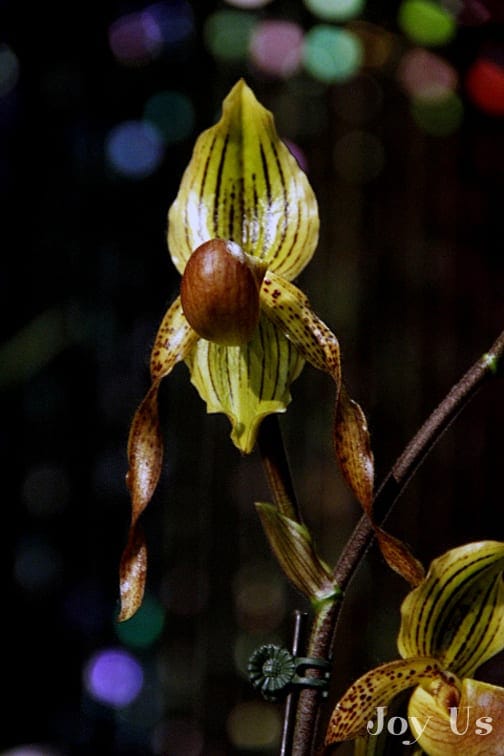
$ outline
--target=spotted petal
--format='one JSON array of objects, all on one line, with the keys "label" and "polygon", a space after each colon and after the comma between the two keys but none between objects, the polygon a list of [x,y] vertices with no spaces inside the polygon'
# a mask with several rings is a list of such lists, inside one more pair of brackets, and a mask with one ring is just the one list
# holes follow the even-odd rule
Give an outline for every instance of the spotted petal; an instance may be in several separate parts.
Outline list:
[{"label": "spotted petal", "polygon": [[461,677],[472,676],[480,665],[504,648],[504,585],[502,579],[504,564],[504,543],[492,541],[483,541],[465,545],[449,551],[433,561],[425,579],[420,585],[408,594],[401,607],[402,620],[398,641],[398,648],[403,657],[418,655],[434,656],[445,666]]},{"label": "spotted petal", "polygon": [[334,380],[338,391],[341,384],[341,363],[339,343],[336,337],[328,327],[314,312],[311,307],[308,299],[302,291],[293,284],[279,276],[274,271],[268,270],[263,280],[260,295],[262,309],[267,316],[285,335],[303,357],[307,361],[319,370],[329,373]]},{"label": "spotted petal", "polygon": [[350,687],[338,702],[331,716],[326,735],[325,745],[331,745],[339,741],[349,740],[365,734],[369,727],[373,729],[373,719],[379,707],[388,707],[396,695],[414,686],[421,685],[428,690],[438,693],[442,691],[444,700],[452,699],[455,706],[458,701],[458,682],[455,677],[445,672],[437,661],[432,658],[415,657],[386,663],[366,673],[354,683]]},{"label": "spotted petal", "polygon": [[130,493],[132,509],[128,541],[122,557],[120,571],[121,602],[120,621],[127,619],[135,613],[142,601],[147,567],[147,552],[139,520],[140,516],[152,497],[160,476],[163,453],[163,449],[157,402],[160,382],[187,353],[192,349],[198,338],[187,322],[178,297],[166,313],[157,334],[151,357],[151,387],[136,412],[131,425],[128,443],[128,453],[129,469],[127,476],[127,482]]},{"label": "spotted petal", "polygon": [[192,252],[203,243],[213,238],[223,238],[238,243],[245,252],[266,262],[269,268],[290,280],[297,276],[310,260],[317,244],[319,224],[317,202],[306,177],[294,158],[277,134],[272,114],[260,104],[244,81],[239,80],[224,101],[222,116],[216,125],[202,133],[196,143],[192,158],[184,174],[178,194],[169,212],[168,246],[175,265],[181,274]]},{"label": "spotted petal", "polygon": [[289,386],[299,374],[304,364],[304,360],[293,346],[267,318],[262,316],[255,334],[251,341],[241,346],[222,346],[202,339],[186,358],[191,374],[191,380],[206,403],[208,413],[222,412],[227,415],[232,425],[231,437],[235,445],[244,453],[249,453],[254,447],[260,422],[268,414],[284,411],[291,399]]}]

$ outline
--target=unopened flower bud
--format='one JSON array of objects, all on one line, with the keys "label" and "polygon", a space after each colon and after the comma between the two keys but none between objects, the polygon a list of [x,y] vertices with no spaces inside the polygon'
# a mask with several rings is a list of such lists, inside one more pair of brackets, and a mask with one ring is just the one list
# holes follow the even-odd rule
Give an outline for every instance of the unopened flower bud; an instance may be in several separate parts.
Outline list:
[{"label": "unopened flower bud", "polygon": [[199,246],[192,254],[187,262],[183,275],[181,286],[181,301],[183,310],[188,322],[201,338],[228,346],[244,344],[251,339],[259,321],[260,308],[259,303],[259,290],[267,267],[257,259],[248,255],[234,242],[221,239],[212,239]]}]

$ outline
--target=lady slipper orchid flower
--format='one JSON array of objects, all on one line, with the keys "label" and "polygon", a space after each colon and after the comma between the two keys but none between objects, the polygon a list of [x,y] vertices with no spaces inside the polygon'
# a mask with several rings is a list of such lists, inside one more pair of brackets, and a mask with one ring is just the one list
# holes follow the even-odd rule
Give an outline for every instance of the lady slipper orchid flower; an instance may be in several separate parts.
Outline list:
[{"label": "lady slipper orchid flower", "polygon": [[402,659],[386,663],[362,676],[347,690],[334,709],[326,735],[326,746],[356,738],[356,754],[374,753],[377,714],[384,711],[398,693],[414,687],[408,706],[408,721],[412,735],[406,735],[406,728],[401,733],[405,745],[417,744],[430,756],[454,756],[462,750],[469,756],[499,756],[504,742],[504,688],[473,679],[473,675],[482,664],[504,648],[504,542],[482,541],[455,548],[433,561],[425,578],[405,599],[401,608],[402,621],[398,638],[398,647]]},{"label": "lady slipper orchid flower", "polygon": [[284,412],[290,400],[290,386],[307,362],[331,375],[339,392],[341,381],[340,353],[337,338],[312,310],[307,298],[292,282],[312,258],[318,239],[319,218],[316,198],[303,171],[276,132],[272,114],[261,105],[243,80],[237,83],[223,102],[222,116],[218,123],[200,135],[168,217],[168,247],[174,264],[182,276],[181,293],[170,306],[160,325],[151,355],[151,386],[132,420],[128,445],[129,470],[127,480],[132,502],[132,514],[128,540],[121,562],[121,621],[131,617],[142,602],[148,553],[138,520],[151,498],[159,480],[163,452],[157,405],[159,385],[179,361],[186,361],[193,382],[210,413],[224,412],[231,421],[231,439],[239,450],[247,454],[253,449],[261,420],[270,413]]}]

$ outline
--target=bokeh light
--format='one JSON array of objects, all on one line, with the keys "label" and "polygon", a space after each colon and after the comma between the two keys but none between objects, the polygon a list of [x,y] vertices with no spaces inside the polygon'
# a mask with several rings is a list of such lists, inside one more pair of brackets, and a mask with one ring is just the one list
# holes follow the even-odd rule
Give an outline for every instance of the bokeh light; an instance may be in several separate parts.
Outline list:
[{"label": "bokeh light", "polygon": [[325,83],[332,83],[346,80],[357,73],[363,61],[363,50],[361,42],[355,34],[345,29],[322,24],[312,27],[305,37],[304,50],[304,65],[307,71],[315,78]]},{"label": "bokeh light", "polygon": [[142,690],[144,676],[141,664],[127,651],[116,648],[100,650],[90,658],[84,669],[84,682],[86,689],[91,697],[104,704],[114,708],[122,708],[132,703]]},{"label": "bokeh light", "polygon": [[153,124],[139,120],[129,120],[119,124],[112,129],[107,136],[105,144],[105,154],[108,165],[119,175],[132,179],[142,179],[152,174],[159,166],[164,156],[164,144],[160,132]]},{"label": "bokeh light", "polygon": [[240,703],[231,710],[227,722],[227,728],[228,736],[233,746],[240,749],[255,750],[267,747],[271,748],[279,743],[282,725],[278,710],[271,705],[264,702],[257,701]]},{"label": "bokeh light", "polygon": [[110,25],[108,37],[111,50],[116,59],[124,65],[144,65],[159,56],[163,44],[160,29],[147,14],[136,12],[119,17]]},{"label": "bokeh light", "polygon": [[[54,306],[37,313],[33,319],[25,324],[8,339],[0,344],[0,363],[2,367],[0,374],[0,389],[28,380],[37,374],[70,344],[73,338],[78,338],[77,334],[73,335],[68,325],[68,320],[62,307]],[[7,107],[0,117],[6,113]]]},{"label": "bokeh light", "polygon": [[142,13],[148,24],[155,25],[159,31],[163,43],[164,49],[168,53],[189,41],[195,31],[195,25],[194,14],[191,3],[187,0],[162,0],[146,7]]},{"label": "bokeh light", "polygon": [[465,85],[468,95],[473,103],[479,108],[488,114],[494,116],[500,116],[504,115],[504,68],[500,65],[492,60],[481,57],[472,64],[467,73],[465,81]]},{"label": "bokeh light", "polygon": [[383,146],[379,139],[372,133],[360,130],[350,132],[337,140],[333,152],[333,163],[338,174],[348,182],[354,184],[364,184],[376,178],[382,170],[385,162],[385,158]]},{"label": "bokeh light", "polygon": [[218,59],[229,62],[244,60],[247,58],[251,39],[257,20],[254,14],[236,10],[220,10],[213,13],[206,19],[204,27],[204,40],[209,51]]},{"label": "bokeh light", "polygon": [[430,0],[404,0],[399,9],[398,23],[403,32],[415,43],[429,47],[445,45],[453,39],[456,31],[456,25],[454,17],[441,5]]},{"label": "bokeh light", "polygon": [[0,46],[0,97],[8,95],[15,87],[18,81],[20,67],[18,57],[8,45],[2,43]]},{"label": "bokeh light", "polygon": [[286,78],[293,75],[301,67],[304,34],[303,29],[296,23],[285,20],[267,20],[259,23],[254,29],[250,43],[250,53],[251,59],[258,70],[271,76],[282,78]]},{"label": "bokeh light", "polygon": [[359,40],[363,50],[363,66],[372,69],[381,69],[389,65],[393,64],[397,56],[399,48],[399,39],[397,35],[378,25],[360,19],[348,22],[347,30],[352,32]]},{"label": "bokeh light", "polygon": [[127,621],[115,624],[116,633],[120,641],[125,645],[137,648],[144,648],[153,644],[160,636],[162,632],[164,624],[164,610],[161,604],[153,596],[145,595],[141,606],[135,615]]},{"label": "bokeh light", "polygon": [[319,18],[326,21],[334,21],[341,22],[346,21],[359,15],[364,10],[365,4],[365,0],[304,0],[305,6],[315,15]]},{"label": "bokeh light", "polygon": [[162,91],[154,94],[147,101],[144,108],[144,120],[153,124],[161,135],[165,144],[172,144],[190,137],[193,132],[195,119],[194,109],[191,99],[185,94],[175,91]]},{"label": "bokeh light", "polygon": [[283,620],[286,610],[286,602],[285,587],[283,582],[276,573],[265,564],[253,562],[242,567],[235,577],[233,587],[236,617],[240,627],[252,633],[266,633],[275,630]]},{"label": "bokeh light", "polygon": [[162,53],[187,41],[194,32],[194,21],[192,9],[187,0],[171,0],[171,2],[162,1],[148,6],[141,11],[129,13],[119,17],[110,25],[108,33],[109,45],[112,52],[117,61],[124,65],[131,66],[138,66],[145,65],[159,57]]},{"label": "bokeh light", "polygon": [[453,133],[460,127],[463,117],[463,106],[460,97],[454,92],[447,92],[441,96],[436,98],[425,98],[419,97],[413,98],[410,106],[412,117],[419,127],[425,132],[433,136],[440,137],[448,136]]},{"label": "bokeh light", "polygon": [[454,91],[458,83],[458,75],[456,69],[446,60],[432,52],[421,48],[415,48],[406,52],[402,58],[396,73],[397,79],[407,94],[413,96],[427,98],[434,98],[442,96],[449,92]]}]

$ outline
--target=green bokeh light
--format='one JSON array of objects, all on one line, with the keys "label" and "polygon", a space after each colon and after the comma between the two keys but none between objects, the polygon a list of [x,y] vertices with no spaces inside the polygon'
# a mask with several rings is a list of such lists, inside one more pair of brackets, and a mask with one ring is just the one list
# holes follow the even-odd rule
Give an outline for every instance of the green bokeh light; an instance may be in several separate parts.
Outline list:
[{"label": "green bokeh light", "polygon": [[346,21],[357,16],[363,11],[365,4],[365,0],[304,0],[304,3],[308,10],[318,17],[326,21]]},{"label": "green bokeh light", "polygon": [[445,95],[436,99],[417,97],[412,99],[411,106],[411,110],[412,116],[417,124],[422,130],[431,135],[440,137],[449,135],[453,133],[460,127],[463,117],[463,105],[459,96],[453,92],[447,92]]},{"label": "green bokeh light", "polygon": [[145,648],[153,644],[161,634],[164,623],[164,611],[162,605],[153,597],[147,595],[144,598],[142,605],[135,615],[130,619],[124,622],[116,624],[116,633],[121,642],[128,646],[138,648]]},{"label": "green bokeh light", "polygon": [[252,13],[236,10],[223,10],[215,12],[208,17],[204,29],[204,37],[208,50],[218,59],[231,62],[246,59],[253,30],[257,22],[256,16]]},{"label": "green bokeh light", "polygon": [[144,118],[154,124],[162,135],[165,142],[169,144],[180,141],[191,136],[194,126],[194,110],[191,100],[184,94],[174,91],[162,91],[151,96],[145,104],[144,113]]},{"label": "green bokeh light", "polygon": [[441,6],[430,0],[405,0],[399,8],[398,23],[403,32],[415,43],[426,46],[438,46],[448,44],[455,35],[456,25],[453,16]]},{"label": "green bokeh light", "polygon": [[305,38],[303,58],[305,68],[314,78],[326,83],[340,82],[348,79],[358,71],[363,61],[363,49],[362,44],[356,35],[347,30],[325,25],[316,25],[308,32]]}]

